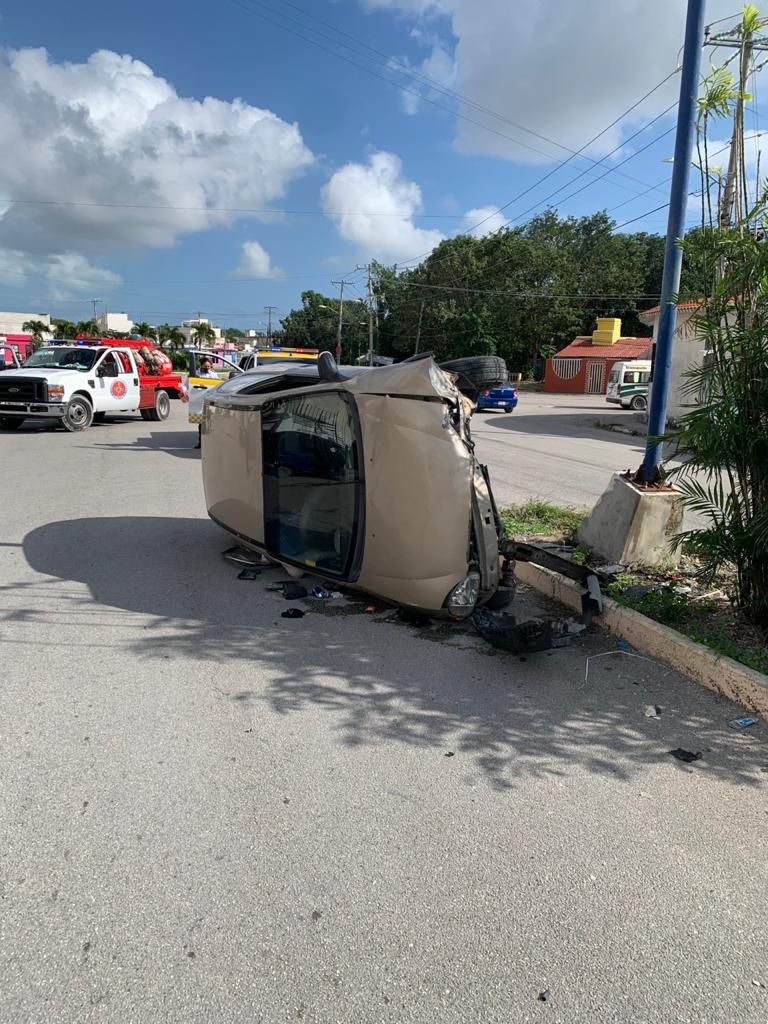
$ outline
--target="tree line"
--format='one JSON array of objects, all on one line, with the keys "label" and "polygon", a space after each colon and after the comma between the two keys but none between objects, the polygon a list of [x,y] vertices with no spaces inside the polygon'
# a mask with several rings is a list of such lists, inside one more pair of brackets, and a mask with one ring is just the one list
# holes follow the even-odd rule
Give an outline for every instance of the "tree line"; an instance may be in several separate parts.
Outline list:
[{"label": "tree line", "polygon": [[[376,352],[400,359],[419,351],[432,350],[440,361],[470,355],[496,354],[503,357],[512,371],[525,372],[581,335],[592,334],[597,316],[620,316],[623,336],[648,336],[651,330],[638,319],[641,311],[658,304],[663,269],[664,237],[644,232],[621,233],[605,212],[579,217],[561,217],[551,209],[522,226],[505,228],[484,237],[460,235],[442,242],[415,268],[372,265],[374,340]],[[302,306],[282,319],[282,343],[312,345],[332,352],[337,341],[339,298],[310,291],[302,293]],[[368,305],[362,299],[344,301],[341,357],[351,362],[366,351]],[[695,265],[684,269],[681,296],[701,294],[701,274]]]}]

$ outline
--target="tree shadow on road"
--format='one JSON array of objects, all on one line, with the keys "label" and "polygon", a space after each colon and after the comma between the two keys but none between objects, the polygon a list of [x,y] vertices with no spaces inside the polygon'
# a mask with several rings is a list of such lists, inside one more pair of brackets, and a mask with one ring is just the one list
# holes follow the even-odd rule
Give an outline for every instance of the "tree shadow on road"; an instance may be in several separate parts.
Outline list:
[{"label": "tree shadow on road", "polygon": [[[56,614],[94,604],[150,617],[136,640],[137,625],[123,642],[129,658],[167,662],[169,658],[210,666],[210,691],[237,713],[258,721],[261,708],[283,717],[322,710],[328,731],[345,747],[400,744],[464,759],[468,769],[499,789],[513,788],[518,777],[571,777],[595,773],[628,783],[652,765],[667,764],[670,771],[694,771],[740,785],[764,784],[765,728],[761,723],[748,735],[738,735],[724,725],[739,709],[656,663],[618,655],[611,639],[597,631],[570,649],[518,658],[489,647],[467,626],[437,621],[425,626],[406,625],[394,610],[381,605],[376,615],[360,614],[368,600],[339,602],[340,614],[315,613],[291,621],[279,617],[289,604],[264,585],[283,576],[279,569],[268,570],[252,581],[237,580],[238,567],[220,558],[230,540],[208,520],[124,517],[59,521],[31,531],[22,545],[29,565],[39,573],[86,585],[90,596],[72,587],[56,598]],[[679,746],[704,754],[693,768],[677,765],[668,752]],[[24,614],[24,585],[12,589],[18,613]],[[661,705],[661,718],[645,718],[644,707]],[[46,616],[55,610],[47,607],[31,616]]]}]

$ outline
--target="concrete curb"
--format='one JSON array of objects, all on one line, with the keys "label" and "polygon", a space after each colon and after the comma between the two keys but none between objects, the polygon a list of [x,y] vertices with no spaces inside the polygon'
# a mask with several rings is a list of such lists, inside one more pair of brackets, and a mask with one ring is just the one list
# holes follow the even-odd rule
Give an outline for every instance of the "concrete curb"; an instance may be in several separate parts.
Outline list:
[{"label": "concrete curb", "polygon": [[[712,650],[653,620],[608,598],[603,597],[604,613],[595,620],[617,636],[628,641],[646,654],[683,674],[712,691],[730,699],[742,707],[768,719],[768,677]],[[579,584],[550,570],[528,562],[518,561],[515,566],[515,574],[520,581],[529,585],[539,592],[560,602],[580,614],[583,589]]]}]

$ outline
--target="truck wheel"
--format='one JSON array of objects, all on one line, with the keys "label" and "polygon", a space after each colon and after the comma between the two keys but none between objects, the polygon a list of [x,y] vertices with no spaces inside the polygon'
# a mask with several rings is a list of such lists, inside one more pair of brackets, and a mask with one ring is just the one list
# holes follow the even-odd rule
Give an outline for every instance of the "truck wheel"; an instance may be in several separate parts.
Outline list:
[{"label": "truck wheel", "polygon": [[162,390],[158,390],[155,397],[155,405],[153,409],[144,410],[148,413],[146,419],[157,422],[166,420],[170,413],[170,400],[166,392]]},{"label": "truck wheel", "polygon": [[647,406],[647,400],[644,396],[640,395],[635,395],[632,399],[630,403],[630,409],[635,410],[645,410]]},{"label": "truck wheel", "polygon": [[93,409],[89,401],[85,398],[75,394],[69,401],[65,415],[62,419],[62,423],[65,429],[71,432],[78,432],[86,430],[91,424],[93,420]]},{"label": "truck wheel", "polygon": [[2,416],[0,419],[0,429],[4,431],[14,431],[19,429],[24,421],[24,418],[20,416]]}]

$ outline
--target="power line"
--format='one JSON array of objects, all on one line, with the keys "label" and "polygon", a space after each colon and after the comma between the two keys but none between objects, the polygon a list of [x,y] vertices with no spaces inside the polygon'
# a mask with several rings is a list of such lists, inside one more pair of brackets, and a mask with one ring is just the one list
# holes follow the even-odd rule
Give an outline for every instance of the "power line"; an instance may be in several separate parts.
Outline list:
[{"label": "power line", "polygon": [[[230,2],[269,23],[295,36],[338,59],[343,61],[405,92],[416,96],[420,99],[459,118],[475,125],[482,129],[544,157],[548,160],[552,159],[553,155],[527,143],[520,139],[501,132],[431,98],[413,89],[410,89],[363,65],[342,54],[323,46],[317,39],[303,34],[266,15],[262,10],[256,9],[253,5],[261,6],[257,0],[230,0]],[[581,155],[580,151],[574,153],[561,143],[548,139],[529,129],[519,126],[527,133],[542,138],[550,144],[570,152],[572,156]],[[342,46],[355,52],[364,59],[380,64],[381,62],[365,56],[347,45],[336,40],[331,40],[336,46]],[[309,27],[304,25],[286,15],[268,9],[271,14],[297,24],[309,31]],[[433,83],[435,88],[456,97],[464,102],[472,103],[451,90],[447,90],[438,83]],[[517,124],[494,111],[488,111],[493,115],[513,125]],[[419,74],[409,70],[409,73],[412,77]],[[312,29],[313,32],[327,38],[327,36]],[[391,64],[384,65],[389,68]]]},{"label": "power line", "polygon": [[[506,203],[464,232],[470,234],[493,217],[503,213],[508,207],[522,198],[569,164],[572,157],[561,162],[537,180]],[[667,82],[673,76],[679,72],[677,68],[641,97],[598,133],[580,147],[578,154],[589,147],[619,123]],[[595,164],[596,166],[637,136],[644,130],[677,105],[673,104],[663,112],[621,144]],[[433,250],[403,261],[402,265],[414,262],[419,262]],[[545,198],[545,202],[563,189],[559,189]],[[583,174],[579,174],[563,187],[576,181]]]}]

